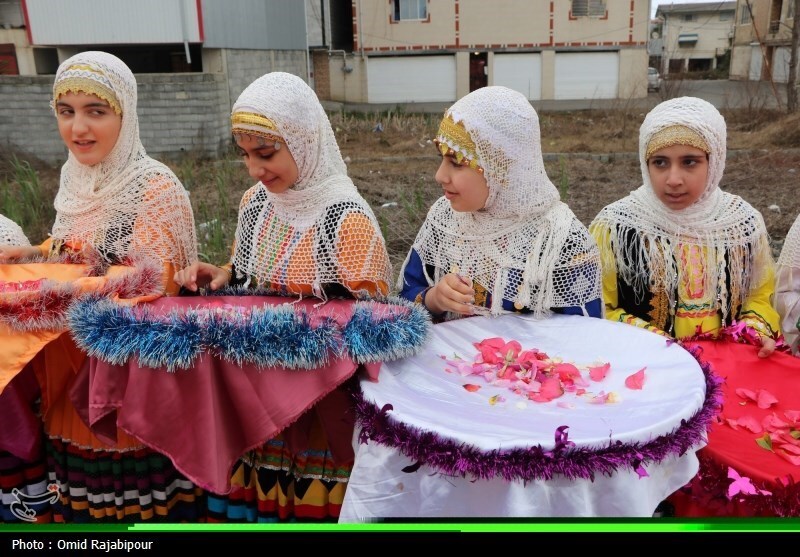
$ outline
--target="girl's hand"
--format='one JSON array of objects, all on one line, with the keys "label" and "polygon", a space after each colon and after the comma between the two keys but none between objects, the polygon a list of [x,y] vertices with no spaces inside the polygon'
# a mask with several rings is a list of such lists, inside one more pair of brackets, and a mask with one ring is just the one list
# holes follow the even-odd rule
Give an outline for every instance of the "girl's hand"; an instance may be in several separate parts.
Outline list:
[{"label": "girl's hand", "polygon": [[761,343],[761,347],[759,348],[758,355],[759,358],[766,358],[770,356],[776,349],[776,341],[770,337],[764,336],[760,336]]},{"label": "girl's hand", "polygon": [[473,313],[474,293],[472,286],[469,282],[455,273],[449,273],[442,278],[437,284],[430,288],[424,298],[425,306],[433,313],[442,313],[447,311],[464,315],[470,315]]},{"label": "girl's hand", "polygon": [[204,262],[195,262],[189,266],[175,273],[173,280],[178,285],[185,288],[190,291],[195,292],[200,288],[206,287],[212,290],[216,290],[226,285],[230,280],[230,273],[224,269]]},{"label": "girl's hand", "polygon": [[10,263],[18,261],[18,260],[32,258],[41,255],[41,251],[37,247],[29,246],[0,245],[0,263]]}]

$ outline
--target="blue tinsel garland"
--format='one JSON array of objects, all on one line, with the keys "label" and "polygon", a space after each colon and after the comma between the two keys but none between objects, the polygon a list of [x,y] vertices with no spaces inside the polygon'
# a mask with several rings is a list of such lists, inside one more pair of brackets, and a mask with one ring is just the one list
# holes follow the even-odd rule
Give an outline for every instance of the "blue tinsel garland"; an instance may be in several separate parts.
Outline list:
[{"label": "blue tinsel garland", "polygon": [[430,324],[429,314],[424,308],[400,299],[393,299],[384,304],[370,301],[355,302],[353,315],[344,327],[329,317],[313,327],[306,310],[287,305],[265,307],[240,316],[172,312],[165,316],[156,316],[146,307],[133,308],[120,306],[109,300],[95,297],[75,303],[69,311],[69,327],[78,345],[90,355],[115,365],[121,365],[136,356],[141,366],[173,370],[189,368],[202,353],[207,353],[239,365],[246,364],[262,367],[282,367],[292,369],[312,369],[325,365],[331,357],[346,355],[357,363],[388,361],[415,354],[425,342]]}]

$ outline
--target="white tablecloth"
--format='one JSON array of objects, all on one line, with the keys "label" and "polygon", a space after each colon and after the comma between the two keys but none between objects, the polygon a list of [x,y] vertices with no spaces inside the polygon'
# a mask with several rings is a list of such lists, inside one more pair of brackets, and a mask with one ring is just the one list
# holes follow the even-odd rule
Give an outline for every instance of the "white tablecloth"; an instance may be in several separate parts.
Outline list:
[{"label": "white tablecloth", "polygon": [[[700,365],[688,352],[658,335],[625,324],[574,316],[556,316],[539,322],[516,314],[497,318],[477,317],[436,325],[424,350],[414,357],[384,365],[378,383],[362,381],[363,396],[380,408],[391,403],[391,419],[486,450],[539,446],[553,448],[556,428],[569,425],[569,440],[581,447],[606,447],[610,441],[646,442],[671,432],[702,407],[706,384]],[[424,465],[410,474],[401,470],[414,463],[393,448],[372,442],[356,445],[357,454],[341,513],[341,522],[364,521],[384,517],[610,516],[650,516],[659,502],[690,480],[697,473],[698,463],[694,451],[645,466],[648,476],[642,478],[630,468],[620,469],[610,477],[599,474],[592,480],[568,480],[560,476],[549,481],[509,482],[502,479],[483,480],[446,476]],[[589,404],[589,397],[569,393],[547,404],[528,401],[505,388],[488,385],[481,377],[446,373],[442,355],[452,359],[454,353],[471,362],[477,353],[472,344],[493,336],[521,342],[523,350],[535,348],[579,366],[608,362],[612,368],[605,379],[586,388],[593,393],[614,391],[620,400],[616,404]],[[632,391],[623,385],[626,377],[645,367],[644,389]],[[482,386],[478,392],[468,392],[462,387],[466,382]],[[491,395],[502,395],[506,401],[489,405]]]}]

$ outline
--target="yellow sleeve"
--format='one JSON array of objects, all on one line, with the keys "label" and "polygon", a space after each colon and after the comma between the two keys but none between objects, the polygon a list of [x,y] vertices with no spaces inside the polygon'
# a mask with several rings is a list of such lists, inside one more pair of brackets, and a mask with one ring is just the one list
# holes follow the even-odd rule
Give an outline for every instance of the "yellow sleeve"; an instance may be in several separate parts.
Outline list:
[{"label": "yellow sleeve", "polygon": [[369,217],[360,213],[352,212],[345,217],[339,230],[337,241],[337,249],[338,271],[342,279],[342,284],[352,292],[365,292],[372,297],[388,295],[390,278],[388,274],[389,264],[388,256],[383,238],[379,230],[375,229]]},{"label": "yellow sleeve", "polygon": [[617,322],[627,323],[671,338],[666,332],[654,326],[649,322],[627,312],[624,308],[619,306],[617,283],[617,273],[616,262],[611,244],[610,231],[607,227],[593,222],[588,228],[599,248],[601,256],[602,282],[602,293],[606,319]]},{"label": "yellow sleeve", "polygon": [[775,269],[770,256],[766,257],[762,254],[760,260],[767,270],[762,282],[743,303],[739,315],[739,319],[763,335],[775,338],[780,334],[780,317],[773,304],[775,293]]}]

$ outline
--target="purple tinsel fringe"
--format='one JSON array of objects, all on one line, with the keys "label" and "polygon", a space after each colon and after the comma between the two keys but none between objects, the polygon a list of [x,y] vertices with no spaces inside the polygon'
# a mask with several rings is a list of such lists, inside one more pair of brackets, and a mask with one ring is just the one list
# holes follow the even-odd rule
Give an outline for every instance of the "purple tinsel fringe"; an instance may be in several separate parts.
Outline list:
[{"label": "purple tinsel fringe", "polygon": [[[712,372],[709,364],[700,359],[698,351],[688,350],[699,362],[705,378],[706,392],[702,408],[672,432],[645,443],[624,443],[620,441],[610,441],[607,446],[574,448],[568,443],[557,443],[555,449],[547,450],[539,446],[521,449],[483,451],[470,445],[442,437],[435,433],[400,423],[388,416],[392,406],[388,404],[381,409],[365,399],[360,392],[355,393],[357,415],[361,430],[359,441],[365,443],[372,441],[394,448],[417,463],[412,468],[424,464],[443,474],[488,480],[499,476],[508,481],[519,480],[525,481],[548,480],[559,474],[569,479],[586,478],[593,480],[597,473],[610,475],[618,469],[628,467],[635,470],[641,466],[660,462],[673,455],[682,455],[693,446],[706,441],[706,432],[714,417],[720,410],[722,402],[722,379]],[[556,434],[563,433],[563,425]]]}]

